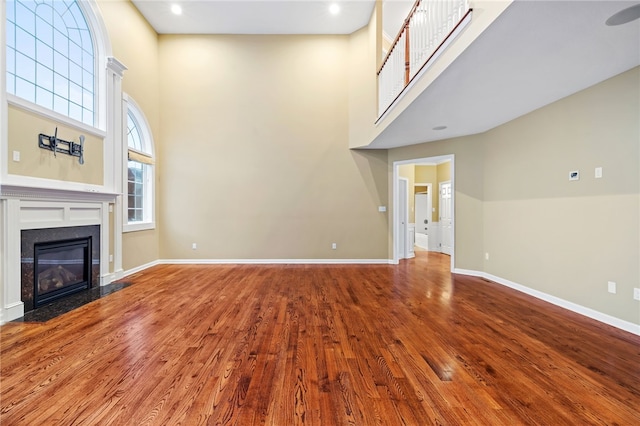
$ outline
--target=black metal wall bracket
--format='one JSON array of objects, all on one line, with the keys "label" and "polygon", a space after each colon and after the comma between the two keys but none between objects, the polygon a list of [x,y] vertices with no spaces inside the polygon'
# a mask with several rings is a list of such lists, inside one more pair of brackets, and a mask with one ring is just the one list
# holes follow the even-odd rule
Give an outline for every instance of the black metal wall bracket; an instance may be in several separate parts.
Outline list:
[{"label": "black metal wall bracket", "polygon": [[53,151],[55,157],[58,152],[74,156],[79,157],[79,164],[84,164],[84,145],[85,135],[79,135],[79,143],[57,139],[57,127],[56,127],[54,136],[50,136],[40,133],[38,139],[39,147]]}]

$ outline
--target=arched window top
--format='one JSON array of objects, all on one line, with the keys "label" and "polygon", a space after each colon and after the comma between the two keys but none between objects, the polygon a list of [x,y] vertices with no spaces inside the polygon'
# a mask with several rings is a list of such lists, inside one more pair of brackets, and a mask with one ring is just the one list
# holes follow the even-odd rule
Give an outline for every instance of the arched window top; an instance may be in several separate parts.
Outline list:
[{"label": "arched window top", "polygon": [[110,53],[101,51],[109,48],[106,34],[95,34],[103,30],[99,16],[94,16],[92,3],[82,4],[75,0],[6,0],[6,87],[7,93],[90,126],[99,127],[98,106],[98,95],[102,90],[102,86],[98,84],[98,63],[104,60],[98,56]]},{"label": "arched window top", "polygon": [[128,97],[127,120],[127,140],[129,149],[145,155],[152,158],[154,154],[154,144],[148,123],[144,114],[132,98]]}]

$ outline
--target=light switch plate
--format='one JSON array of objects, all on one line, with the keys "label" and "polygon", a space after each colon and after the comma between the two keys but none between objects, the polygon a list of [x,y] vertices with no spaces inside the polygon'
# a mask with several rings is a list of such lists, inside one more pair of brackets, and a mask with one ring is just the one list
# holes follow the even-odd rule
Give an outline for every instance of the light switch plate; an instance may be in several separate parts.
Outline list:
[{"label": "light switch plate", "polygon": [[15,162],[19,162],[20,160],[20,151],[13,151],[13,161]]},{"label": "light switch plate", "polygon": [[596,167],[595,170],[595,178],[602,178],[602,167]]}]

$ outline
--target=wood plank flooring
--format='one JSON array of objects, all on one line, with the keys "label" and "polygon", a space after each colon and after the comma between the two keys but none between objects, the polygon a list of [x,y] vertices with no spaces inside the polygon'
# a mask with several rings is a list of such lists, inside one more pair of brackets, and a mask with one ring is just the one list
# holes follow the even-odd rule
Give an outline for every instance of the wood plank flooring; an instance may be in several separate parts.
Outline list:
[{"label": "wood plank flooring", "polygon": [[418,251],[417,258],[398,265],[160,265],[131,277],[131,286],[45,323],[8,323],[0,328],[0,425],[294,425],[298,424],[321,425],[640,425],[640,338],[574,314],[482,279],[449,274],[449,256]]}]

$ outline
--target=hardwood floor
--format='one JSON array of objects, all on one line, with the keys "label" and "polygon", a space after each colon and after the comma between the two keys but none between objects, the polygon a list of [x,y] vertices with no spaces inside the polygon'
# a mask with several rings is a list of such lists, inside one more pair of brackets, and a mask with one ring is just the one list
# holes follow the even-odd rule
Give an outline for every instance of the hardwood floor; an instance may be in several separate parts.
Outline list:
[{"label": "hardwood floor", "polygon": [[541,425],[640,424],[640,338],[574,314],[482,279],[449,274],[449,256],[418,251],[417,258],[398,265],[288,265],[158,266],[131,277],[131,286],[45,323],[9,323],[1,327],[0,425],[139,425],[253,424],[382,425],[500,425],[537,424]]}]

